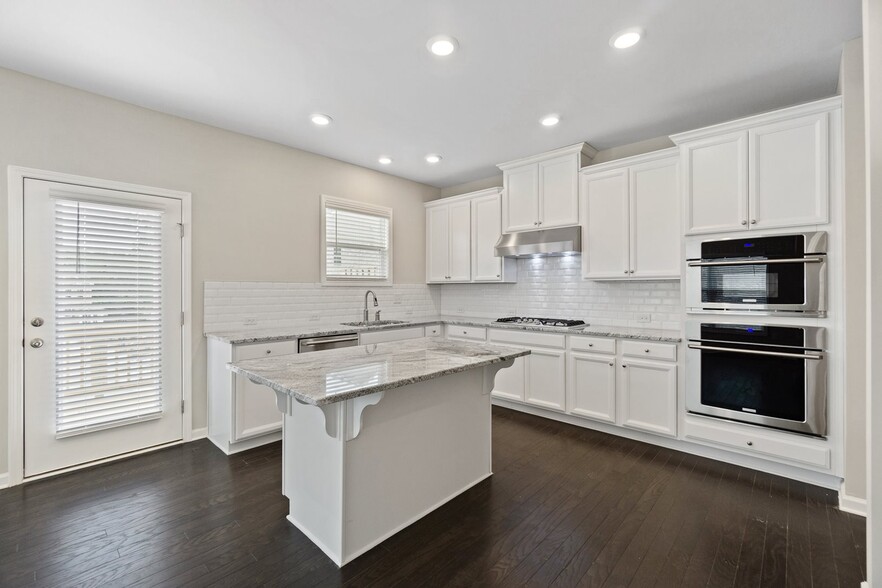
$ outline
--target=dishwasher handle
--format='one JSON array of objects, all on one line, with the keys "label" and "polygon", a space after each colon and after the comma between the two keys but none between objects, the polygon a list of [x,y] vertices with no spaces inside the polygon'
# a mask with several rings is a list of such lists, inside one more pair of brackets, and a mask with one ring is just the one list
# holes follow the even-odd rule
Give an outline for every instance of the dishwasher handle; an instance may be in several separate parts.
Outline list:
[{"label": "dishwasher handle", "polygon": [[358,339],[357,335],[355,336],[346,336],[331,338],[321,338],[305,339],[300,342],[300,346],[315,346],[334,343],[357,341]]}]

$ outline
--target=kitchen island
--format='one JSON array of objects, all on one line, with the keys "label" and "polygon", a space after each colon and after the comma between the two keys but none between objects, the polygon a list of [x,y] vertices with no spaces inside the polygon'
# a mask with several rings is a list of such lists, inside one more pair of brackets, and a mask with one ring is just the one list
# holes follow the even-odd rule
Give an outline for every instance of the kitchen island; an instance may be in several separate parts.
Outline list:
[{"label": "kitchen island", "polygon": [[274,390],[283,415],[283,494],[289,498],[289,519],[340,567],[491,475],[491,393],[496,373],[530,351],[521,349],[428,338],[360,346],[303,355],[288,355],[241,361],[230,364],[232,370]]}]

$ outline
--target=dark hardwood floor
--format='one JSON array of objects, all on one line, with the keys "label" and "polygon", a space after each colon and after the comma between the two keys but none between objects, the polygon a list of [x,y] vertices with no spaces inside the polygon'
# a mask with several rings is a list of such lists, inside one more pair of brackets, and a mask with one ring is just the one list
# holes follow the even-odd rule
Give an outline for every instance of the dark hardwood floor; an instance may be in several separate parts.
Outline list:
[{"label": "dark hardwood floor", "polygon": [[205,440],[2,491],[0,495],[0,586],[457,586],[737,586],[856,587],[865,576],[865,520],[837,510],[835,492],[750,470],[494,407],[494,475],[340,570],[286,520],[287,500],[280,495],[281,449],[278,443],[228,458]]}]

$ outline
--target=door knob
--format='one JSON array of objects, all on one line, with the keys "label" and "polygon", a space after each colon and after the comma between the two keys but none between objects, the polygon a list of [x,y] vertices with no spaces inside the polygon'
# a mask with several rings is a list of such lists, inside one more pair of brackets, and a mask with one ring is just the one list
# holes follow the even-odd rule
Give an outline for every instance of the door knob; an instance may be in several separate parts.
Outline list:
[{"label": "door knob", "polygon": [[31,325],[35,327],[39,327],[43,325],[44,323],[44,319],[40,317],[36,317],[31,320]]},{"label": "door knob", "polygon": [[43,339],[37,338],[31,340],[30,345],[33,348],[41,348],[44,344],[44,343]]}]

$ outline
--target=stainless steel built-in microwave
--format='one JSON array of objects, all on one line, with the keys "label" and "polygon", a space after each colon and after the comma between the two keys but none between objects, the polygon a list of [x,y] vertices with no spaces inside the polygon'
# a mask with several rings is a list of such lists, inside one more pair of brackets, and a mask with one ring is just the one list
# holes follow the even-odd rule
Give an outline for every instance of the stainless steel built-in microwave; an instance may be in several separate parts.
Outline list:
[{"label": "stainless steel built-in microwave", "polygon": [[743,312],[758,311],[768,313],[820,317],[826,316],[827,232],[806,232],[793,234],[705,241],[687,241],[686,307],[691,312]]}]

